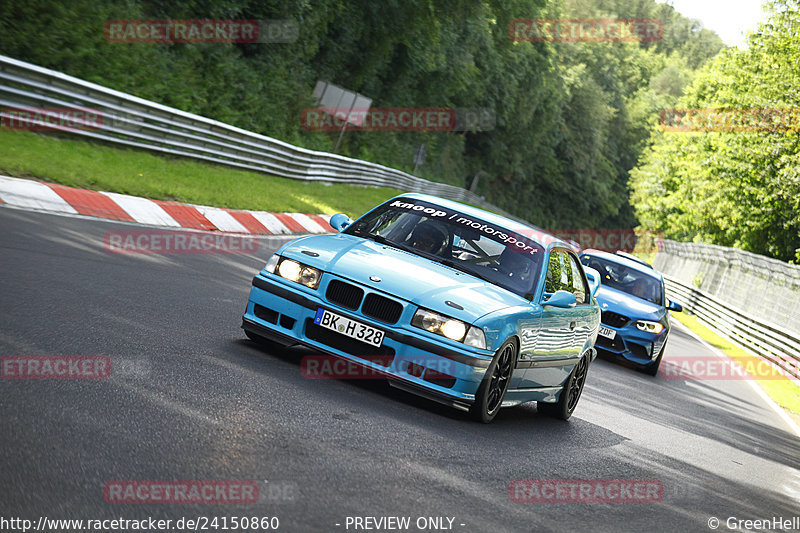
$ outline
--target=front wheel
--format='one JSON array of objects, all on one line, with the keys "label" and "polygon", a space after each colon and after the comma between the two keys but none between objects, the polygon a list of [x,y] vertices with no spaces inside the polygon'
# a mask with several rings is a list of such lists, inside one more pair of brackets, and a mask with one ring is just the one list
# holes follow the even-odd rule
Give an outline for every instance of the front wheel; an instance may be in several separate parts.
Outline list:
[{"label": "front wheel", "polygon": [[584,354],[567,379],[562,390],[557,403],[553,403],[537,402],[537,408],[539,412],[546,415],[564,420],[568,420],[576,408],[584,387],[589,365],[589,354]]},{"label": "front wheel", "polygon": [[478,421],[489,424],[495,417],[499,411],[509,386],[517,356],[517,348],[514,339],[508,339],[498,350],[487,370],[476,395],[476,399],[470,410],[471,415]]}]

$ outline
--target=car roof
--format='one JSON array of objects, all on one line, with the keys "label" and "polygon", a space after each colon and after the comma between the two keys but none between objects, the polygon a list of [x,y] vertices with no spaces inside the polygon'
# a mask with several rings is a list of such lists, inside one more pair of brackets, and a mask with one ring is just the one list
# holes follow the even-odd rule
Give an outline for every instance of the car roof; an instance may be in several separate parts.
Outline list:
[{"label": "car roof", "polygon": [[573,249],[568,243],[531,224],[525,224],[480,208],[471,206],[458,202],[420,193],[406,193],[391,199],[390,201],[397,199],[417,199],[439,205],[443,207],[459,211],[465,215],[475,217],[487,222],[515,232],[527,237],[548,249],[555,247]]},{"label": "car roof", "polygon": [[654,270],[651,266],[637,260],[630,259],[622,255],[617,254],[594,249],[585,249],[578,255],[582,256],[586,255],[598,257],[604,260],[622,265],[626,267],[651,276],[663,282],[663,276],[658,272]]},{"label": "car roof", "polygon": [[631,260],[639,263],[652,269],[652,265],[641,259],[633,255],[618,249],[615,253],[615,255],[621,256]]}]

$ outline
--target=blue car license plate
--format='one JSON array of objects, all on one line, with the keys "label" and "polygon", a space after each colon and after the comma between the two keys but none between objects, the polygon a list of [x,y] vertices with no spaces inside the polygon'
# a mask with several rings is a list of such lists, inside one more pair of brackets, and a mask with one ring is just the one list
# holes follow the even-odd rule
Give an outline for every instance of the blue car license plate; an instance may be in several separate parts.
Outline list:
[{"label": "blue car license plate", "polygon": [[601,325],[599,328],[598,334],[609,339],[614,339],[616,335],[616,331]]},{"label": "blue car license plate", "polygon": [[321,326],[346,336],[377,347],[381,346],[384,334],[381,330],[350,319],[319,307],[314,320],[314,323]]}]

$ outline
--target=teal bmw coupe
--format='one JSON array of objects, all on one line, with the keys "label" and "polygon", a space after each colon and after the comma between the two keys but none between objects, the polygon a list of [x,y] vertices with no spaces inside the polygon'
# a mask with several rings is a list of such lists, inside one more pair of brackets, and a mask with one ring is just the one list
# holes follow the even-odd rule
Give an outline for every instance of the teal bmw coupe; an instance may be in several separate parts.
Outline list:
[{"label": "teal bmw coupe", "polygon": [[352,222],[344,213],[331,217],[332,234],[303,236],[280,247],[253,279],[242,326],[250,340],[284,345],[303,345],[327,357],[337,358],[389,379],[391,385],[468,412],[481,422],[490,423],[502,408],[536,400],[538,411],[566,420],[572,415],[580,398],[591,362],[596,354],[594,346],[600,324],[600,310],[594,296],[601,280],[596,272],[583,266],[568,244],[536,228],[477,208],[423,194],[405,194],[387,201]]}]

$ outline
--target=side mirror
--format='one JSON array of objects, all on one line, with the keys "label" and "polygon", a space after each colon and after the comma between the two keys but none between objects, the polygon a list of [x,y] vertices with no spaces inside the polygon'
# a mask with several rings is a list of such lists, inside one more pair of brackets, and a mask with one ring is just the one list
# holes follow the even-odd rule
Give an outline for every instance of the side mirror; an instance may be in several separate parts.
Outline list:
[{"label": "side mirror", "polygon": [[599,272],[595,269],[587,266],[584,266],[583,268],[587,278],[589,280],[591,296],[594,298],[601,284],[601,276]]},{"label": "side mirror", "polygon": [[558,290],[550,296],[548,300],[542,302],[541,306],[550,306],[562,308],[569,308],[575,306],[577,302],[575,295],[564,290]]},{"label": "side mirror", "polygon": [[343,231],[346,227],[350,225],[352,221],[348,216],[342,213],[338,213],[331,217],[329,223],[333,229],[339,232]]},{"label": "side mirror", "polygon": [[677,312],[681,312],[684,310],[683,309],[682,305],[676,302],[668,300],[667,310],[668,309]]}]

